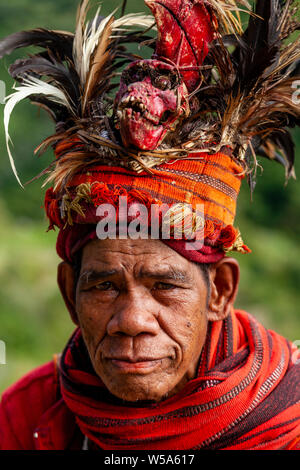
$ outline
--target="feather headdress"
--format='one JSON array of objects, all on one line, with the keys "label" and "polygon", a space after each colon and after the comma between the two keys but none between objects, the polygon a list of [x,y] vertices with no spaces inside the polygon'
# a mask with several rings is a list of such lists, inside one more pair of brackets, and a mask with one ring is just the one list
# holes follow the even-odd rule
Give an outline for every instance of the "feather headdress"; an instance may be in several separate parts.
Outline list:
[{"label": "feather headdress", "polygon": [[105,149],[109,149],[108,131],[112,135],[109,125],[109,116],[112,111],[112,99],[109,92],[119,85],[113,81],[119,74],[119,69],[129,62],[136,60],[137,56],[127,50],[126,45],[132,43],[139,44],[144,41],[151,41],[152,37],[147,35],[147,31],[154,28],[153,16],[140,14],[128,14],[114,20],[113,13],[107,18],[100,17],[100,7],[92,21],[86,21],[89,0],[82,0],[78,10],[75,34],[69,32],[40,29],[15,33],[0,41],[0,58],[18,48],[29,46],[37,46],[45,50],[25,59],[18,59],[9,69],[9,73],[21,85],[13,86],[15,92],[7,96],[4,111],[6,142],[11,164],[18,181],[19,179],[9,147],[10,139],[8,129],[11,114],[15,106],[23,99],[29,97],[32,102],[47,111],[57,126],[58,132],[46,140],[40,147],[46,148],[50,144],[54,144],[69,135],[74,135],[81,130],[86,132],[97,125],[99,133],[108,144]]},{"label": "feather headdress", "polygon": [[[138,14],[124,15],[125,1],[120,19],[114,19],[115,12],[105,18],[101,17],[99,8],[93,20],[86,20],[90,0],[82,0],[78,10],[75,33],[41,29],[12,34],[0,42],[0,58],[18,48],[32,45],[42,47],[44,51],[16,61],[8,71],[19,84],[6,100],[4,115],[7,148],[14,173],[18,177],[13,158],[9,148],[9,120],[14,107],[23,99],[29,97],[31,101],[47,111],[56,124],[56,133],[45,140],[36,150],[42,152],[50,145],[56,146],[68,138],[74,138],[77,144],[72,150],[61,154],[55,163],[48,168],[48,180],[54,180],[57,188],[67,181],[69,177],[97,162],[114,163],[141,171],[173,158],[190,158],[198,151],[215,153],[225,146],[231,147],[233,157],[243,164],[253,188],[257,154],[275,160],[285,165],[287,177],[293,175],[294,147],[288,128],[300,125],[300,107],[293,100],[293,85],[300,76],[300,40],[287,41],[300,27],[296,17],[297,9],[292,0],[257,0],[252,10],[247,1],[224,0],[220,1],[208,0],[186,1],[186,10],[175,10],[181,2],[166,0],[146,0],[155,17],[158,31],[158,42],[148,32],[156,27],[153,17]],[[121,69],[127,64],[141,59],[126,48],[131,43],[145,44],[156,50],[153,57],[175,65],[189,90],[188,105],[178,127],[172,126],[157,148],[148,150],[124,146],[118,129],[116,111],[112,92],[119,86],[118,79]],[[206,43],[201,35],[201,49],[194,30],[187,17],[191,8],[201,23],[204,15],[208,15],[210,23]],[[174,24],[179,31],[181,59],[175,63],[173,51],[168,56],[168,29],[176,35]],[[191,73],[199,77],[198,86],[190,86],[185,74]],[[241,13],[247,16],[247,27],[242,28]]]}]

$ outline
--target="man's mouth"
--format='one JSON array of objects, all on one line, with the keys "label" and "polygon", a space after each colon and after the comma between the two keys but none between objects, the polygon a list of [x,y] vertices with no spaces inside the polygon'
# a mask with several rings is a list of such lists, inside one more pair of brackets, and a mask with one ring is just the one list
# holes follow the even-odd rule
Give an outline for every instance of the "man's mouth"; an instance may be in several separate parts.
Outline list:
[{"label": "man's mouth", "polygon": [[163,359],[149,358],[131,359],[119,357],[112,358],[106,358],[110,365],[117,369],[121,373],[133,373],[146,374],[152,371],[157,368],[161,365]]}]

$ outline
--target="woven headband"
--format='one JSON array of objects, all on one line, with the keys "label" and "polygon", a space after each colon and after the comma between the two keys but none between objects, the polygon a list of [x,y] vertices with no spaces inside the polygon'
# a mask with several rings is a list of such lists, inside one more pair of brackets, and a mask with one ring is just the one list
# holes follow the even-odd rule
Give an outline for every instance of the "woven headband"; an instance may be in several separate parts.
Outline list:
[{"label": "woven headband", "polygon": [[[127,197],[128,209],[142,203],[148,211],[153,206],[164,207],[165,213],[147,218],[149,227],[158,220],[162,231],[166,213],[171,225],[169,238],[164,241],[189,259],[201,262],[214,262],[230,251],[250,252],[234,223],[238,196],[242,179],[247,178],[251,191],[254,189],[258,155],[284,164],[287,179],[294,174],[294,146],[289,129],[300,124],[300,109],[293,97],[294,83],[299,79],[300,41],[298,36],[293,42],[291,35],[298,30],[297,9],[293,1],[257,0],[252,9],[246,0],[238,2],[226,0],[145,0],[153,15],[125,14],[126,0],[121,9],[103,18],[99,8],[93,18],[88,21],[89,0],[82,0],[79,6],[74,33],[40,28],[13,34],[0,41],[0,58],[20,47],[37,46],[43,50],[12,63],[8,71],[18,83],[6,100],[4,119],[7,149],[14,173],[21,184],[9,145],[9,123],[12,112],[17,103],[26,98],[47,112],[55,123],[55,132],[38,146],[34,153],[42,154],[49,146],[53,147],[55,159],[39,176],[46,175],[45,185],[52,184],[46,191],[45,207],[50,223],[49,228],[59,227],[57,249],[61,257],[69,261],[84,244],[97,237],[100,205],[109,204],[114,210],[116,227],[120,226],[119,209],[120,197]],[[203,243],[199,249],[190,250],[191,242],[183,233],[181,238],[175,235],[187,219],[192,233],[200,232]],[[241,11],[246,24],[243,28]]]}]

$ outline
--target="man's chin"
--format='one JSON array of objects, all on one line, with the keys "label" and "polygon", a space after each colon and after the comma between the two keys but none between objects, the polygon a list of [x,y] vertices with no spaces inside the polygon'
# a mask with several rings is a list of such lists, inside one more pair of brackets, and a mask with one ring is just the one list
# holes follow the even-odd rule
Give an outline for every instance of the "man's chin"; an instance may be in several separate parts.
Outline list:
[{"label": "man's chin", "polygon": [[124,401],[136,403],[137,402],[159,402],[173,394],[174,385],[167,374],[160,375],[153,373],[144,374],[128,373],[124,374],[103,373],[103,370],[99,375],[102,381],[112,395]]},{"label": "man's chin", "polygon": [[150,390],[145,386],[141,384],[134,385],[111,387],[107,387],[110,393],[115,397],[130,405],[130,403],[135,404],[139,404],[141,405],[150,403],[157,403],[169,397],[169,392],[161,392],[157,390]]}]

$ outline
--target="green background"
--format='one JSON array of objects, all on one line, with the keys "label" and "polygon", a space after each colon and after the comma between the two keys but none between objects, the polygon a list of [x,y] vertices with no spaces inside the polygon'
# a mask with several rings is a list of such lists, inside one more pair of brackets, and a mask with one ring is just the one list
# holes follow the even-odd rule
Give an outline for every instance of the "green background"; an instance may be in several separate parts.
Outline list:
[{"label": "green background", "polygon": [[[51,359],[53,354],[61,351],[74,328],[58,291],[56,280],[56,269],[59,261],[55,250],[56,232],[46,232],[47,224],[42,208],[44,192],[41,188],[42,181],[38,180],[22,189],[18,184],[11,170],[5,145],[3,125],[3,107],[0,103],[1,120],[0,125],[0,293],[0,339],[6,343],[6,365],[0,365],[0,394],[9,385],[33,368]],[[300,226],[300,183],[292,180],[285,186],[284,170],[278,164],[259,159],[264,168],[263,173],[258,172],[257,185],[251,202],[249,189],[245,181],[240,195],[236,225],[240,228],[245,242],[254,252],[249,255],[236,255],[241,265],[241,282],[236,306],[247,310],[258,318],[265,325],[293,341],[300,339],[299,305],[300,301],[300,248],[299,244]],[[14,145],[12,149],[18,171],[23,182],[28,181],[53,160],[50,150],[40,158],[33,155],[34,148],[46,137],[52,134],[55,129],[46,114],[39,111],[27,101],[17,106],[11,118],[10,133]],[[77,0],[45,0],[37,2],[32,0],[11,0],[0,5],[0,37],[25,29],[41,27],[74,31]],[[24,51],[20,50],[0,62],[0,79],[6,83],[6,94],[10,94],[12,82],[7,71],[8,67],[15,59],[24,55]],[[146,11],[142,0],[129,0],[127,12]],[[296,173],[300,175],[300,131],[294,133],[297,148],[296,163]],[[102,13],[106,14],[119,5],[120,1],[104,0]]]}]

